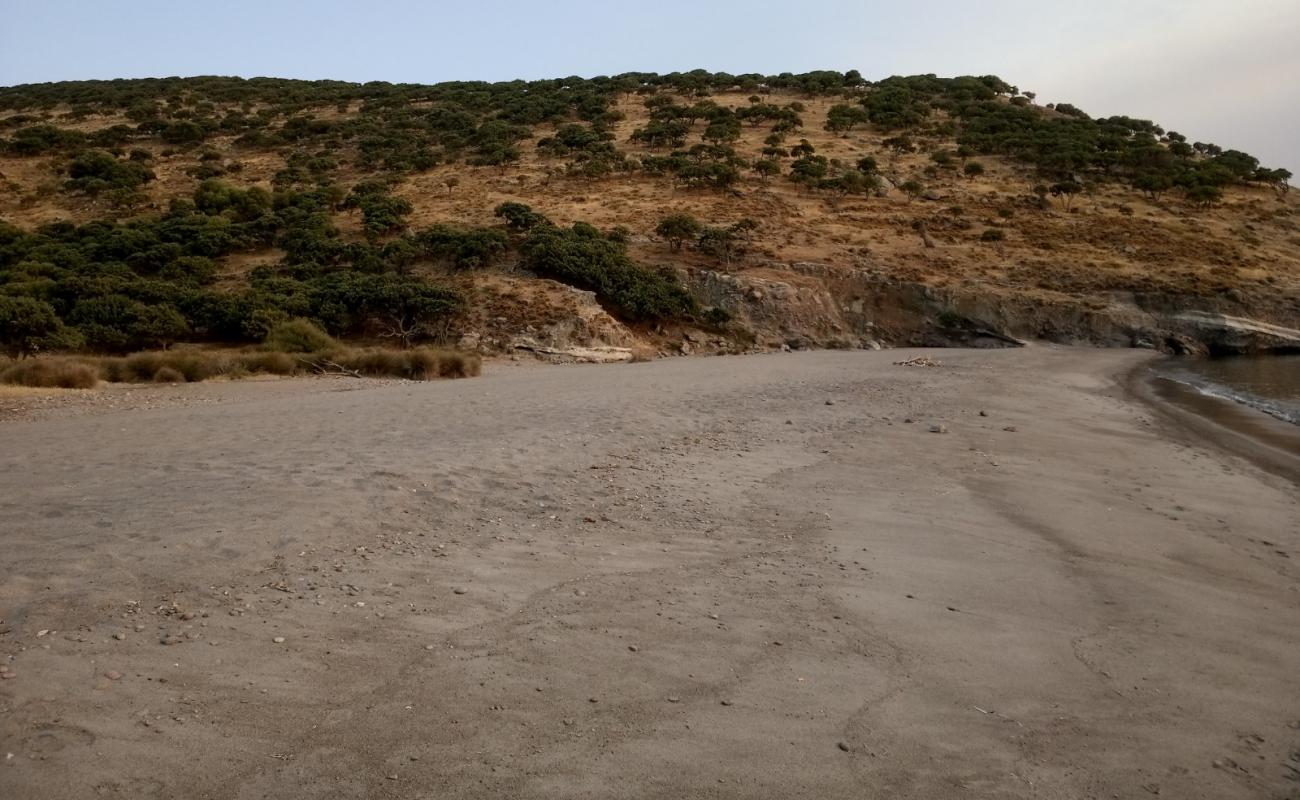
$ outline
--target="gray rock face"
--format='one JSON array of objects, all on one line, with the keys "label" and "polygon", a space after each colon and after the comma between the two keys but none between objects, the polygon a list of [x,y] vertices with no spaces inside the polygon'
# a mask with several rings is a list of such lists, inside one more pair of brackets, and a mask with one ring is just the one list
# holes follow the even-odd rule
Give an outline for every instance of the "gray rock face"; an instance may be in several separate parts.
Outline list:
[{"label": "gray rock face", "polygon": [[1187,311],[1173,316],[1168,322],[1170,327],[1177,329],[1184,335],[1202,343],[1210,353],[1300,352],[1300,330],[1243,318],[1198,311]]}]

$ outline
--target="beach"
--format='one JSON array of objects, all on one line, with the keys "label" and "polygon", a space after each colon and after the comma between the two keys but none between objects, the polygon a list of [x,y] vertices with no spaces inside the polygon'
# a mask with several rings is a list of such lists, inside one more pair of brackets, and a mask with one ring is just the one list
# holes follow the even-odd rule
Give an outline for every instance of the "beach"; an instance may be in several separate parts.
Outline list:
[{"label": "beach", "polygon": [[413,384],[343,378],[149,387],[51,403],[0,421],[0,796],[19,798],[608,798],[1296,798],[1300,787],[1300,493],[1285,472],[1201,436],[1133,389],[1133,375],[1155,356],[1147,352],[1036,346],[1012,350],[823,351],[601,365],[488,364],[482,378]]}]

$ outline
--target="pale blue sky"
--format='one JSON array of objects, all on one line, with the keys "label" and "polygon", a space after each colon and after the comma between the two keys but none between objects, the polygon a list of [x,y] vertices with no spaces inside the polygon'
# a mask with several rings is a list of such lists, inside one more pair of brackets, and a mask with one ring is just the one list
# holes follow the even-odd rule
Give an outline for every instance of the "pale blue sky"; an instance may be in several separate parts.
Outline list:
[{"label": "pale blue sky", "polygon": [[208,0],[0,0],[0,85],[68,79],[209,74],[429,82],[452,79],[511,79],[694,69],[768,73],[823,68],[860,70],[868,78],[930,71],[941,75],[993,73],[1039,94],[1040,102],[1069,101],[1096,115],[1125,114],[1150,118],[1197,139],[1254,152],[1270,166],[1300,167],[1300,0],[1091,0],[1081,3],[1019,0],[887,2],[835,0],[602,2],[555,0],[551,2],[479,2]]}]

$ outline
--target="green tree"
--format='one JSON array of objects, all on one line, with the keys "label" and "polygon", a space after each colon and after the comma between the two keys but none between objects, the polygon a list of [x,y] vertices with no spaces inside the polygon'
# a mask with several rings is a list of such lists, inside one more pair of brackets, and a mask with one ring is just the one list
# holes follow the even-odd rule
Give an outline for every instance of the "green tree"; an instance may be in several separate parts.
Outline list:
[{"label": "green tree", "polygon": [[702,229],[701,223],[690,214],[682,213],[676,213],[663,218],[655,229],[656,233],[668,241],[673,251],[679,250],[685,241],[694,240],[699,234]]},{"label": "green tree", "polygon": [[11,358],[20,358],[44,348],[46,343],[56,339],[64,327],[55,310],[50,304],[33,298],[0,296],[0,346]]},{"label": "green tree", "polygon": [[852,106],[845,104],[837,104],[830,107],[824,127],[828,131],[845,135],[856,126],[868,122],[868,115],[865,109],[858,105]]},{"label": "green tree", "polygon": [[985,173],[985,168],[980,162],[974,161],[967,161],[963,167],[963,172],[968,179],[972,179]]},{"label": "green tree", "polygon": [[772,177],[779,174],[782,170],[779,160],[773,158],[757,159],[752,166],[753,170],[766,182]]}]

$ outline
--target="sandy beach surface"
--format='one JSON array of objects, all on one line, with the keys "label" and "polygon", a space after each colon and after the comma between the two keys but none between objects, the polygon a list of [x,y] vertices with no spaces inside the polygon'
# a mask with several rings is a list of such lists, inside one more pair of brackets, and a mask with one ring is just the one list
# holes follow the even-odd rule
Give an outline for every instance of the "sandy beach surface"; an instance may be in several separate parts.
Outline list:
[{"label": "sandy beach surface", "polygon": [[[491,366],[483,378],[423,384],[342,379],[149,387],[0,420],[0,798],[10,798],[1034,798],[1300,798],[1300,492],[1286,479],[1189,437],[1128,396],[1119,378],[1150,355],[1034,346],[1020,351],[825,352],[669,360],[619,366]],[[895,365],[914,355],[940,360],[938,368]]]}]

